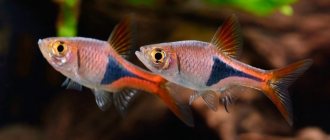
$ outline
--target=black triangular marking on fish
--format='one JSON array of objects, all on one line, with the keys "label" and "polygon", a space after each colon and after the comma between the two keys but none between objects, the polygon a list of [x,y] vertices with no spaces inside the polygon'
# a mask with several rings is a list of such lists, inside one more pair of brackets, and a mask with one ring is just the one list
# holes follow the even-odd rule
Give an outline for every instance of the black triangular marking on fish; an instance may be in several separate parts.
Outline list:
[{"label": "black triangular marking on fish", "polygon": [[115,81],[121,78],[126,77],[131,77],[138,78],[144,80],[146,80],[137,75],[129,71],[117,62],[112,56],[109,56],[108,63],[106,69],[106,71],[103,78],[101,82],[101,84],[110,84]]},{"label": "black triangular marking on fish", "polygon": [[257,81],[261,81],[262,80],[258,78],[251,75],[245,73],[241,71],[239,71],[235,69],[229,65],[220,60],[217,56],[213,57],[213,61],[214,61],[212,68],[211,75],[210,75],[208,80],[206,84],[206,86],[210,86],[217,83],[221,80],[228,77],[233,76],[243,77],[253,79]]}]

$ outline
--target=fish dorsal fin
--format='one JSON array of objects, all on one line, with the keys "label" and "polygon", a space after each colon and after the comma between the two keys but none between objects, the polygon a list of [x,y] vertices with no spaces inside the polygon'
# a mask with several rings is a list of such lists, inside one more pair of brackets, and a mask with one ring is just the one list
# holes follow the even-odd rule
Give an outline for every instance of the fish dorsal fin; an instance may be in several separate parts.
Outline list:
[{"label": "fish dorsal fin", "polygon": [[82,90],[82,85],[80,85],[80,84],[76,82],[71,80],[72,79],[67,78],[66,79],[62,84],[61,86],[64,87],[66,87],[66,89],[72,89],[80,91]]},{"label": "fish dorsal fin", "polygon": [[241,35],[240,26],[237,17],[234,15],[232,15],[232,16],[225,20],[225,21],[221,27],[219,27],[212,40],[211,43],[212,44],[221,52],[233,58],[237,58],[242,48],[242,39]]},{"label": "fish dorsal fin", "polygon": [[125,115],[128,107],[138,94],[139,92],[137,90],[131,89],[124,89],[117,93],[114,93],[114,104],[116,109],[123,115]]},{"label": "fish dorsal fin", "polygon": [[116,25],[111,34],[108,40],[108,41],[115,51],[119,54],[125,57],[126,57],[130,54],[132,45],[132,25],[131,20],[128,16],[127,18],[124,18],[120,23]]},{"label": "fish dorsal fin", "polygon": [[96,103],[101,110],[104,111],[110,107],[112,103],[113,99],[112,94],[114,93],[110,93],[102,90],[96,89],[94,89],[94,92]]}]

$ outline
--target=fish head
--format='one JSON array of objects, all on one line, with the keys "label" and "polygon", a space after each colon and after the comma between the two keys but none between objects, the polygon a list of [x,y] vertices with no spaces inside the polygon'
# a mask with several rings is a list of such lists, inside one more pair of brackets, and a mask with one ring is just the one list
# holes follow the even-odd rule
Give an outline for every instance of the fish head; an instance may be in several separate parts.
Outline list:
[{"label": "fish head", "polygon": [[139,60],[150,70],[154,73],[159,74],[165,76],[172,76],[178,73],[178,61],[176,53],[173,48],[171,44],[172,43],[162,43],[160,44],[148,45],[140,47],[140,51],[136,51],[135,53]]},{"label": "fish head", "polygon": [[74,73],[75,67],[77,67],[76,59],[77,46],[70,40],[73,40],[69,38],[55,37],[50,37],[52,38],[39,39],[38,43],[40,51],[44,57],[48,62],[50,64],[58,71],[65,75],[66,76],[71,78]]}]

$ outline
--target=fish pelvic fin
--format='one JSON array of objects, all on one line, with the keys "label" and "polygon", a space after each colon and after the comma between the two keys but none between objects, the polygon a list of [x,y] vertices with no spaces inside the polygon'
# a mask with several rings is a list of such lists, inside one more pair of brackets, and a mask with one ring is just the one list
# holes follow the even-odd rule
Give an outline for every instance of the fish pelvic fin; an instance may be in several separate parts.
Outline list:
[{"label": "fish pelvic fin", "polygon": [[180,86],[169,82],[164,84],[163,88],[161,88],[157,94],[164,102],[169,109],[180,119],[187,125],[193,128],[194,124],[192,113],[190,108],[189,105],[184,103],[182,96],[180,96],[181,92],[183,94],[185,94],[183,90],[190,90]]},{"label": "fish pelvic fin", "polygon": [[305,60],[299,61],[288,66],[287,67],[275,70],[270,70],[269,73],[271,78],[267,81],[264,90],[264,91],[269,99],[270,98],[282,115],[289,124],[291,127],[293,123],[292,118],[293,117],[292,112],[292,106],[290,96],[288,91],[288,87],[303,73],[310,67],[313,61],[311,59],[307,59]]},{"label": "fish pelvic fin", "polygon": [[221,27],[219,27],[212,39],[211,42],[211,44],[215,45],[216,48],[221,52],[232,58],[237,58],[240,53],[242,49],[242,37],[239,23],[237,17],[234,15],[233,15],[226,19]]},{"label": "fish pelvic fin", "polygon": [[219,105],[218,98],[218,97],[215,92],[208,90],[210,91],[196,91],[190,96],[189,101],[189,105],[191,105],[197,98],[201,96],[208,107],[209,108],[213,110],[213,111],[217,111],[218,103]]}]

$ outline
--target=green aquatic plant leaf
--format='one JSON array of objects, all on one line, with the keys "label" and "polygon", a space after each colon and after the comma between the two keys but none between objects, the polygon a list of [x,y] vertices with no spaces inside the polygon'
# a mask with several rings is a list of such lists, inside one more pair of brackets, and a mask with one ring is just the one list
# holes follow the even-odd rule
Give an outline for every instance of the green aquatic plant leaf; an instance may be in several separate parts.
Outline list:
[{"label": "green aquatic plant leaf", "polygon": [[297,1],[298,0],[207,0],[208,3],[213,4],[227,6],[229,6],[240,9],[247,12],[251,13],[255,15],[261,16],[265,16],[270,14],[278,10],[279,11],[283,14],[286,15],[292,15],[293,13],[292,7],[290,5]]}]

